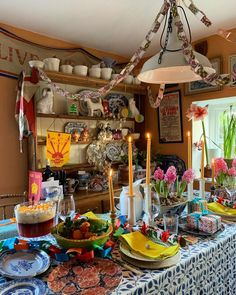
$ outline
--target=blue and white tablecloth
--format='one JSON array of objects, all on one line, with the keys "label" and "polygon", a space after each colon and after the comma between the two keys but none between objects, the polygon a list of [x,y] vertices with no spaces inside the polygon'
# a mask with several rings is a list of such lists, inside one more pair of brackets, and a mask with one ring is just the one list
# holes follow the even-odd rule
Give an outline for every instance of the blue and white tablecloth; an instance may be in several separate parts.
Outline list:
[{"label": "blue and white tablecloth", "polygon": [[[201,239],[197,244],[191,246],[187,249],[181,249],[181,259],[180,263],[173,267],[163,270],[142,270],[142,275],[138,276],[123,268],[123,280],[119,287],[111,295],[123,295],[130,294],[137,295],[141,294],[145,295],[149,294],[158,295],[236,295],[236,224],[232,225],[226,225],[224,231],[214,238]],[[0,277],[0,284],[4,282],[4,278]],[[117,249],[114,254],[120,256]],[[46,281],[46,274],[42,279]]]}]

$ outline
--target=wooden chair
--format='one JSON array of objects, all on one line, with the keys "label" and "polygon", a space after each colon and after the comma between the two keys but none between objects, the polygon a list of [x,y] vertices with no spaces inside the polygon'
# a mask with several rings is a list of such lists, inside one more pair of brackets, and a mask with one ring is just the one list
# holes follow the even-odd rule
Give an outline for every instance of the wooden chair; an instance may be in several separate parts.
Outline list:
[{"label": "wooden chair", "polygon": [[0,220],[11,218],[14,216],[14,206],[18,204],[26,201],[27,199],[27,193],[25,192],[22,194],[8,194],[0,195]]}]

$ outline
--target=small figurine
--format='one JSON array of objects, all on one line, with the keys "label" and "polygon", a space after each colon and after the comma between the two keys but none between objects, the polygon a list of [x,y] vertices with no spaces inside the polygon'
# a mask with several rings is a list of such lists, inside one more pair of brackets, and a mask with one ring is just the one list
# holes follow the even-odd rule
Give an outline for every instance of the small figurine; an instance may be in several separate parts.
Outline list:
[{"label": "small figurine", "polygon": [[72,139],[76,142],[78,142],[81,136],[81,134],[77,131],[75,130],[72,134]]},{"label": "small figurine", "polygon": [[108,101],[103,99],[102,102],[103,107],[105,115],[108,116],[109,116],[109,102]]},{"label": "small figurine", "polygon": [[84,101],[87,102],[87,106],[89,111],[89,116],[93,116],[94,115],[94,111],[100,110],[102,114],[103,117],[104,115],[104,111],[102,103],[102,99],[100,97],[98,102],[94,102],[89,98],[84,98]]},{"label": "small figurine", "polygon": [[84,128],[84,129],[81,133],[81,140],[84,141],[88,141],[89,139],[89,132],[88,128]]},{"label": "small figurine", "polygon": [[134,98],[130,98],[129,101],[129,108],[131,113],[131,117],[134,118],[140,114],[140,113],[136,106],[136,102],[135,102]]},{"label": "small figurine", "polygon": [[54,114],[53,107],[53,99],[54,95],[52,90],[50,89],[52,88],[44,88],[42,91],[42,95],[41,99],[38,100],[36,105],[37,113],[48,114]]}]

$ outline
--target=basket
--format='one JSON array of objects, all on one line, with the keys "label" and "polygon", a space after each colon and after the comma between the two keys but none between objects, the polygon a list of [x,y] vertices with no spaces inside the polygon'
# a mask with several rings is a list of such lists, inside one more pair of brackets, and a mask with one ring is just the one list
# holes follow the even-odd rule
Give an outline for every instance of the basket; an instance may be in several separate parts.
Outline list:
[{"label": "basket", "polygon": [[[107,232],[101,235],[96,237],[92,237],[88,239],[84,239],[80,240],[70,239],[63,237],[59,234],[56,232],[58,232],[58,228],[62,227],[64,223],[62,222],[52,229],[52,234],[56,240],[59,245],[65,249],[76,248],[80,248],[93,249],[95,245],[96,246],[100,246],[104,245],[109,238],[109,236],[112,232],[113,228],[112,229],[112,225],[109,225]],[[96,219],[91,220],[94,222],[103,223],[107,223],[107,221],[106,220]]]}]

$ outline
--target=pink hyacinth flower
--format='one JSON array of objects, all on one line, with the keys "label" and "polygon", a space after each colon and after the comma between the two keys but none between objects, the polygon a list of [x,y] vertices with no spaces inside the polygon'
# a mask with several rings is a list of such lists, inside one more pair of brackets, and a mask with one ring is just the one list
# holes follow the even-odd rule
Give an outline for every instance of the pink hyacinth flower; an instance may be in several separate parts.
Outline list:
[{"label": "pink hyacinth flower", "polygon": [[176,170],[177,169],[173,166],[170,166],[167,170],[167,171],[164,177],[164,181],[168,183],[169,184],[173,184],[175,181],[177,177]]},{"label": "pink hyacinth flower", "polygon": [[216,158],[215,161],[215,170],[216,178],[221,172],[223,173],[227,173],[228,169],[227,164],[224,160],[223,158]]},{"label": "pink hyacinth flower", "polygon": [[228,175],[234,177],[236,177],[236,168],[235,167],[231,167],[233,168],[228,169]]},{"label": "pink hyacinth flower", "polygon": [[193,170],[191,169],[189,169],[185,171],[182,177],[182,181],[186,182],[187,183],[191,183],[194,179],[195,175]]},{"label": "pink hyacinth flower", "polygon": [[232,163],[232,167],[236,168],[236,159],[235,157]]},{"label": "pink hyacinth flower", "polygon": [[159,166],[156,171],[154,173],[154,179],[157,180],[163,180],[164,176],[164,172]]}]

